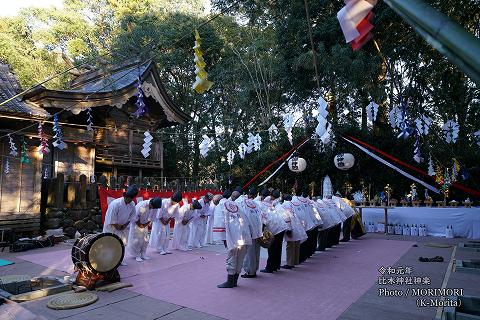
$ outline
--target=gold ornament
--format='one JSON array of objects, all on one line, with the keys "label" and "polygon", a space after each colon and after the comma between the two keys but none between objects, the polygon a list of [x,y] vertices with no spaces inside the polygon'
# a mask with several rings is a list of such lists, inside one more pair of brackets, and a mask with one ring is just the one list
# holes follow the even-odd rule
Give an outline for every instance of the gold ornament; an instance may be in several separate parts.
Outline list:
[{"label": "gold ornament", "polygon": [[195,58],[194,60],[195,64],[195,68],[196,80],[192,87],[196,92],[202,94],[213,86],[213,82],[207,80],[208,75],[204,68],[205,68],[206,64],[203,58],[203,53],[200,48],[201,44],[201,39],[197,30],[195,30],[195,45],[193,48],[195,53],[194,54]]}]

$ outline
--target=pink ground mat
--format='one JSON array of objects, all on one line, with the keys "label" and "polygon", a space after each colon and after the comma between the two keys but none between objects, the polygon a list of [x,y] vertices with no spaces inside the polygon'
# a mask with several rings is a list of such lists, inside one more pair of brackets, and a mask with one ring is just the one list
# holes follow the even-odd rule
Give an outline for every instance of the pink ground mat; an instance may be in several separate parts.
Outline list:
[{"label": "pink ground mat", "polygon": [[[256,279],[239,279],[237,288],[229,289],[218,289],[216,285],[226,280],[225,261],[225,254],[212,251],[175,252],[171,255],[161,256],[155,253],[149,254],[154,259],[137,264],[133,259],[128,259],[129,266],[119,268],[121,275],[134,285],[130,290],[157,299],[180,305],[227,319],[271,319],[275,318],[310,319],[335,319],[372,286],[378,279],[380,266],[391,266],[414,244],[413,242],[365,238],[344,243],[326,252],[318,253],[306,262],[293,270],[283,270],[274,274],[259,273]],[[65,271],[71,266],[69,249],[60,251],[23,256],[21,258],[45,266]],[[265,264],[262,260],[261,267]]]},{"label": "pink ground mat", "polygon": [[[203,255],[203,251],[186,252],[176,251],[172,254],[161,256],[154,250],[149,248],[147,252],[151,259],[140,263],[136,262],[133,257],[132,257],[127,254],[124,261],[127,262],[127,266],[120,266],[118,269],[122,279],[129,278],[138,275],[150,273],[159,270],[169,269],[179,264],[190,262],[198,261],[199,257]],[[71,252],[70,248],[65,250],[60,250],[43,253],[32,254],[19,256],[18,258],[37,264],[50,268],[69,273],[74,273],[74,268],[71,256]]]}]

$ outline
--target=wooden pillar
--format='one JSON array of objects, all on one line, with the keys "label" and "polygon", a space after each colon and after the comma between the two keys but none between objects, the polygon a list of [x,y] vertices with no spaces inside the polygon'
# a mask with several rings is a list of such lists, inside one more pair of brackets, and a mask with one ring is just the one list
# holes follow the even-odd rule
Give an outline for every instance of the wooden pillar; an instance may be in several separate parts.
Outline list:
[{"label": "wooden pillar", "polygon": [[129,135],[128,139],[129,149],[129,156],[132,157],[133,151],[133,130],[131,129],[129,129]]},{"label": "wooden pillar", "polygon": [[83,209],[85,209],[87,205],[87,196],[86,198],[87,190],[87,179],[86,175],[82,174],[79,179],[80,185],[79,189],[80,197],[80,204]]},{"label": "wooden pillar", "polygon": [[33,212],[36,213],[40,213],[41,192],[42,186],[42,171],[43,155],[41,155],[37,152],[34,152],[32,156],[33,164],[33,171],[34,179],[33,184],[34,182],[33,189]]},{"label": "wooden pillar", "polygon": [[103,175],[99,177],[99,181],[98,182],[102,187],[106,188],[107,186],[107,179],[105,175]]},{"label": "wooden pillar", "polygon": [[116,176],[111,176],[110,179],[110,188],[113,189],[117,189],[117,183]]},{"label": "wooden pillar", "polygon": [[67,207],[72,208],[74,204],[75,200],[75,179],[74,177],[70,175],[67,179],[68,180],[67,191]]},{"label": "wooden pillar", "polygon": [[64,177],[63,173],[58,173],[57,175],[55,188],[54,193],[55,191],[55,203],[57,208],[63,208],[64,204],[63,202],[64,188]]},{"label": "wooden pillar", "polygon": [[48,206],[55,206],[55,189],[57,182],[57,178],[52,178],[50,181],[48,188],[47,205]]},{"label": "wooden pillar", "polygon": [[163,141],[161,140],[159,140],[159,144],[160,162],[160,175],[163,179],[164,175],[164,148]]},{"label": "wooden pillar", "polygon": [[96,183],[91,183],[90,186],[89,191],[90,189],[89,196],[89,201],[93,202],[93,201],[97,200],[98,194],[98,186],[100,186]]},{"label": "wooden pillar", "polygon": [[17,212],[20,212],[21,204],[22,192],[21,194],[22,188],[22,184],[23,168],[23,164],[20,160],[19,177],[19,185],[17,201]]}]

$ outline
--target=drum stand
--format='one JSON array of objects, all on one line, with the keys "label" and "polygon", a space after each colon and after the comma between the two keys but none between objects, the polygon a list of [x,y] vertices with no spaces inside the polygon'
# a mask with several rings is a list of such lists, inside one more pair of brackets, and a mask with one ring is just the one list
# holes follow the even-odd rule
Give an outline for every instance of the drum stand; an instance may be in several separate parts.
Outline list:
[{"label": "drum stand", "polygon": [[87,289],[92,290],[102,285],[111,283],[120,282],[120,274],[116,268],[108,272],[104,272],[100,273],[87,270],[79,270],[78,274],[76,278],[76,284],[82,286],[86,287]]}]

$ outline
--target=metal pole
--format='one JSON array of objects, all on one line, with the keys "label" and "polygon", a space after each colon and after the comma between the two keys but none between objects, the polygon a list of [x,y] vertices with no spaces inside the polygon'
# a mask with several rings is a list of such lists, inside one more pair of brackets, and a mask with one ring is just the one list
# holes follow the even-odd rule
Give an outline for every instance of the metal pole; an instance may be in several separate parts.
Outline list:
[{"label": "metal pole", "polygon": [[453,63],[457,65],[460,69],[478,85],[480,85],[480,40],[461,26],[452,20],[447,16],[437,11],[421,0],[385,0],[386,3],[422,36],[427,42],[444,55]]}]

